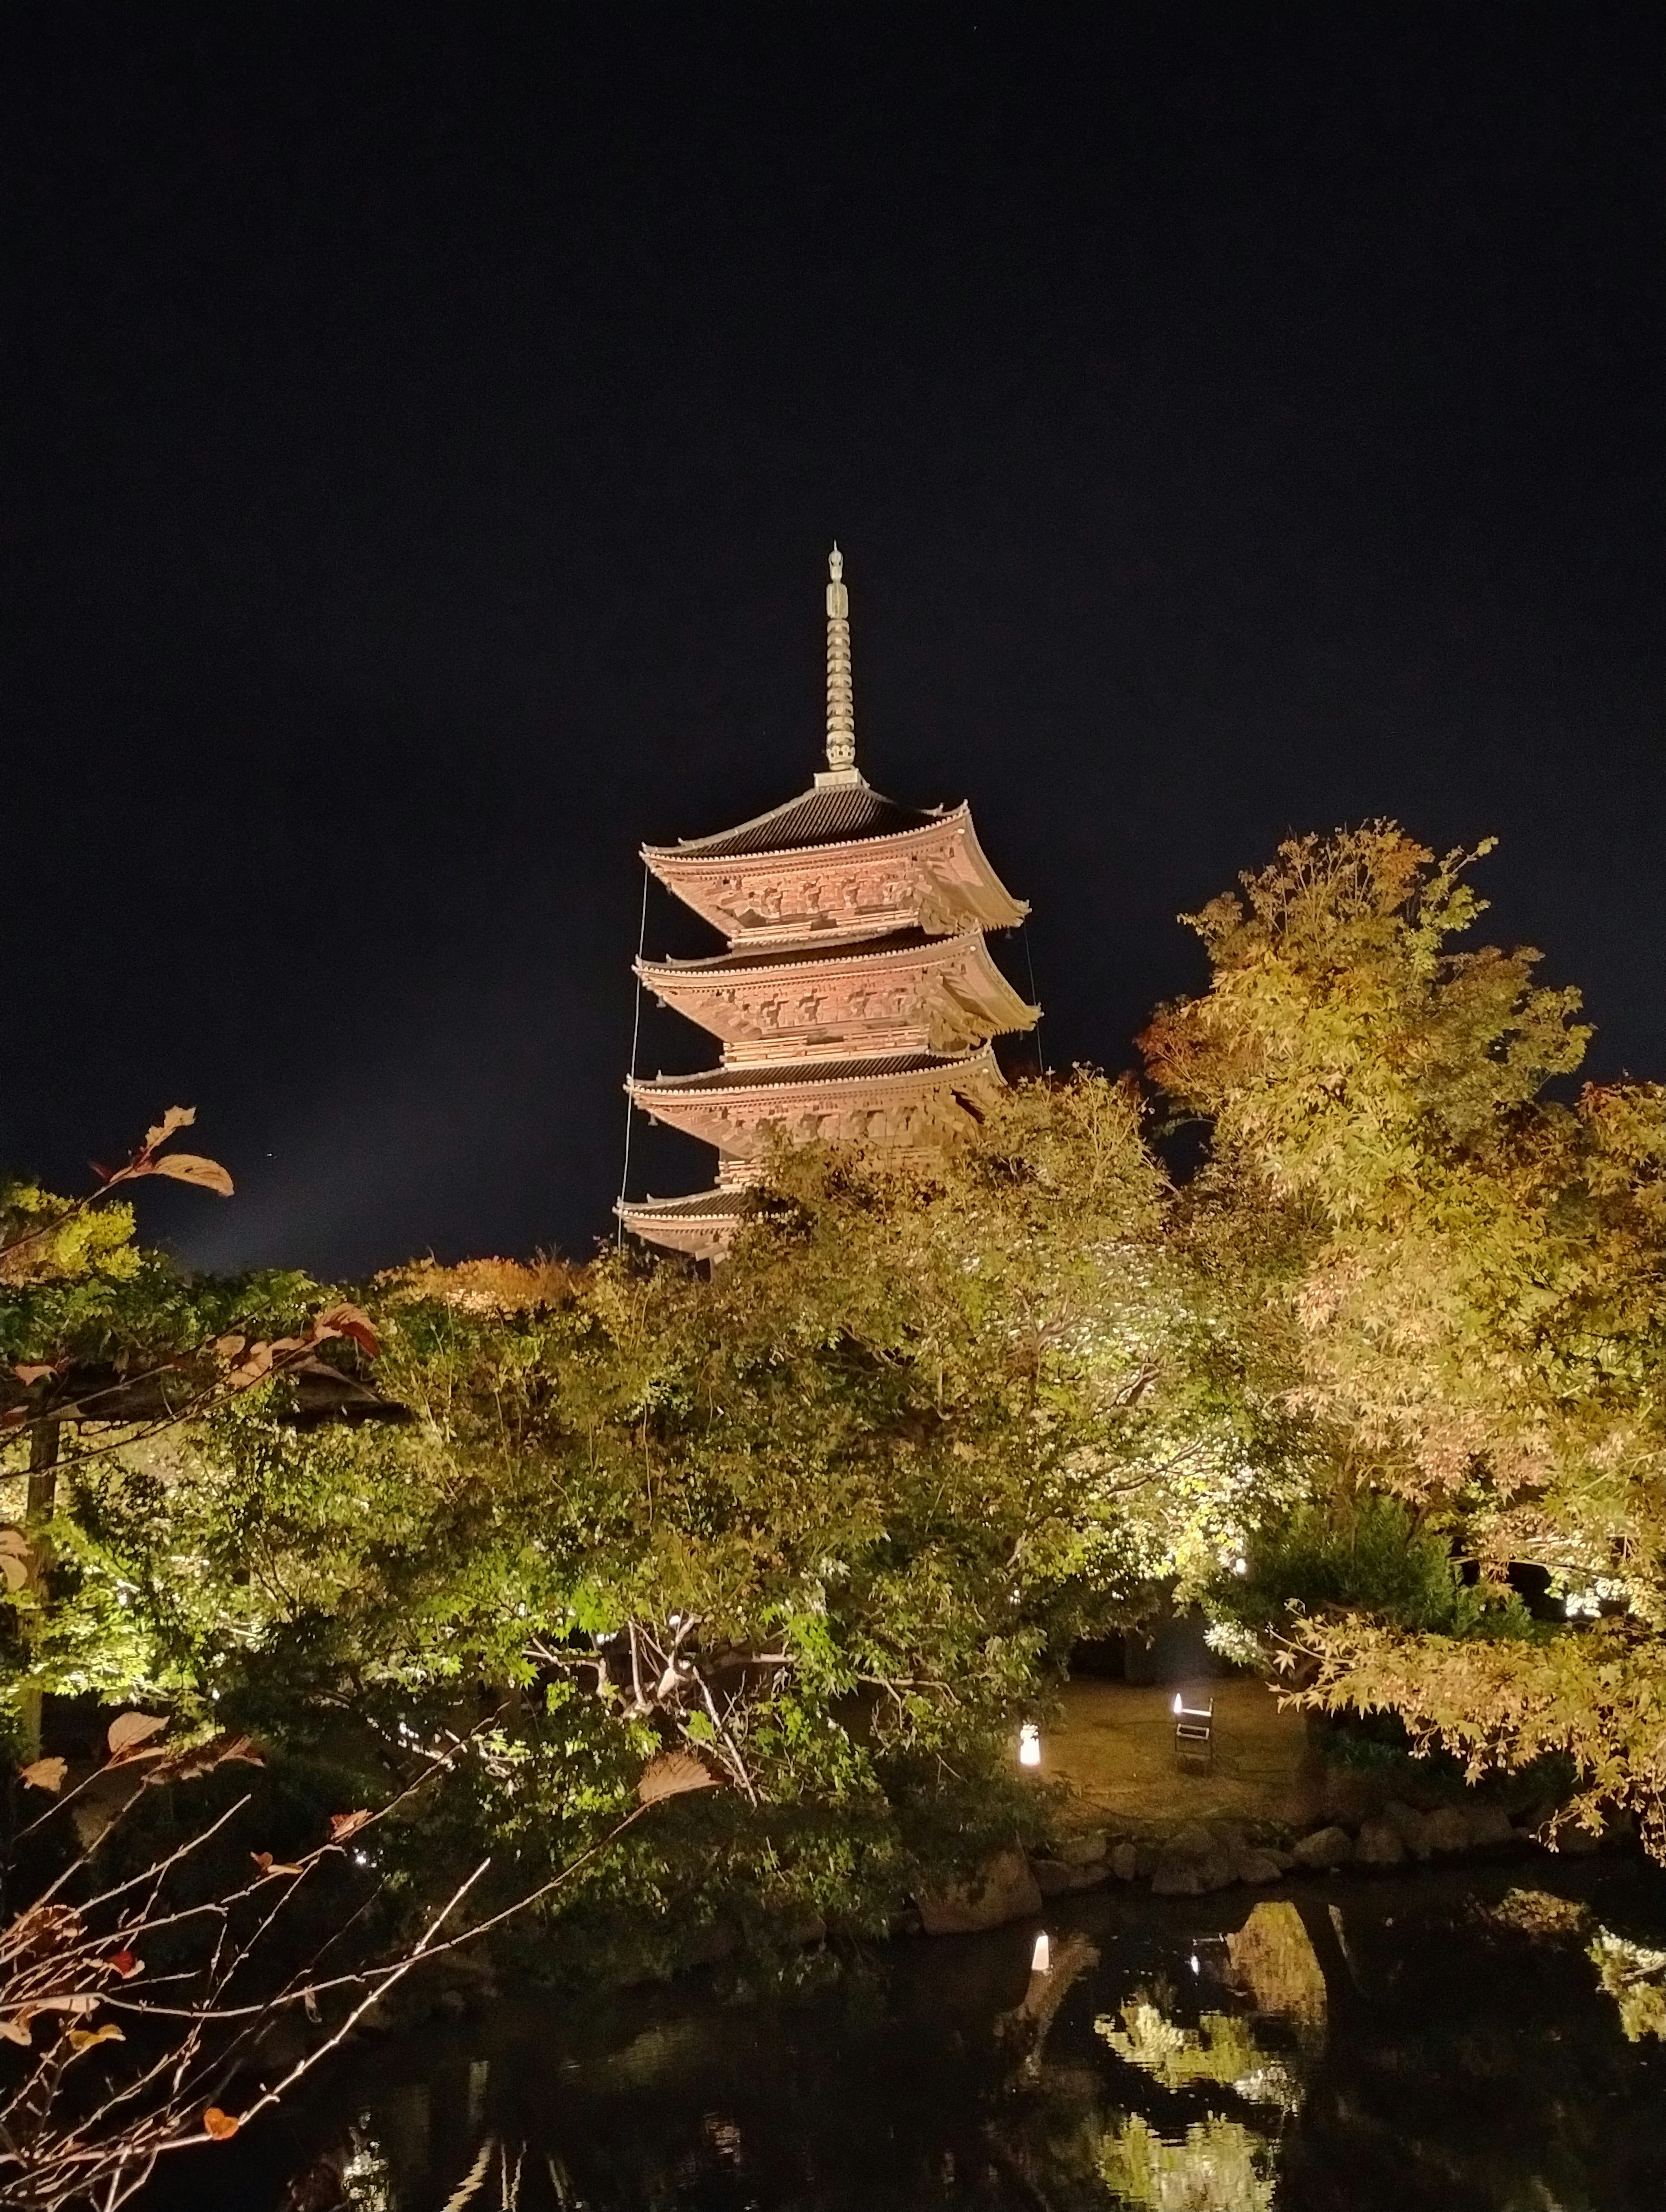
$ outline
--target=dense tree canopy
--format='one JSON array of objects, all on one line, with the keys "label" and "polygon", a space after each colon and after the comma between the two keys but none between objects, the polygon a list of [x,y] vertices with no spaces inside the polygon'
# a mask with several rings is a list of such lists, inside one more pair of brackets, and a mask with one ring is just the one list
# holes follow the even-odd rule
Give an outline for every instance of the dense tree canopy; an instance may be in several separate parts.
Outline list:
[{"label": "dense tree canopy", "polygon": [[[1469,1632],[1369,1603],[1322,1607],[1286,1632],[1316,1668],[1311,1693],[1328,1703],[1389,1707],[1484,1765],[1558,1748],[1573,1754],[1598,1794],[1638,1805],[1658,1833],[1666,1754],[1663,1626],[1666,1625],[1666,1463],[1661,1389],[1666,1330],[1666,1091],[1644,1083],[1565,1090],[1587,1043],[1576,994],[1535,983],[1535,952],[1454,948],[1483,911],[1458,854],[1439,861],[1391,826],[1286,844],[1275,863],[1195,918],[1214,970],[1209,991],[1158,1016],[1145,1041],[1151,1072],[1178,1104],[1207,1121],[1212,1160],[1190,1194],[1195,1213],[1229,1251],[1239,1298],[1262,1296],[1288,1330],[1286,1404],[1311,1423],[1320,1510],[1337,1527],[1357,1523],[1363,1498],[1403,1500],[1419,1540],[1434,1533],[1500,1602],[1492,1620],[1470,1608]],[[1578,1632],[1539,1633],[1502,1604],[1512,1569],[1535,1568]]]},{"label": "dense tree canopy", "polygon": [[[1014,1735],[1081,1636],[1135,1625],[1159,1603],[1205,1601],[1222,1642],[1321,1704],[1388,1708],[1481,1765],[1568,1753],[1599,1799],[1660,1814],[1666,1608],[1660,1374],[1666,1093],[1644,1084],[1572,1089],[1585,1038],[1575,995],[1535,981],[1535,954],[1461,945],[1482,911],[1461,854],[1438,861],[1394,828],[1289,844],[1273,865],[1195,918],[1213,971],[1207,990],[1159,1013],[1144,1041],[1150,1084],[1091,1074],[1015,1086],[970,1141],[927,1172],[835,1149],[779,1152],[730,1258],[712,1277],[607,1253],[588,1264],[417,1266],[380,1279],[356,1306],[299,1278],[193,1284],[135,1247],[114,1211],[64,1214],[56,1268],[13,1266],[1,1304],[16,1392],[56,1390],[74,1359],[125,1374],[173,1364],[207,1395],[156,1419],[68,1456],[50,1604],[33,1620],[27,1666],[48,1689],[165,1699],[392,1788],[435,1733],[493,1718],[450,1817],[559,1849],[617,1808],[655,1744],[680,1744],[730,1787],[686,1815],[753,1886],[818,1899],[892,1884],[913,1832],[952,1800],[964,1832],[1022,1817],[1000,1784]],[[343,1385],[368,1370],[403,1421],[308,1425],[298,1394],[324,1345]],[[16,1193],[14,1218],[55,1202]]]}]

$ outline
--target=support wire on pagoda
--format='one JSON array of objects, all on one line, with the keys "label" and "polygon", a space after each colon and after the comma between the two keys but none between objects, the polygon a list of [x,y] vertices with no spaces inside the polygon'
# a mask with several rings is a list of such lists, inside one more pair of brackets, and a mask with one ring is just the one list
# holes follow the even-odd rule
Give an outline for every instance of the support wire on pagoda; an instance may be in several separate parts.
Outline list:
[{"label": "support wire on pagoda", "polygon": [[[1031,1006],[1039,1007],[1027,916],[1019,929],[1025,956]],[[1049,1074],[1041,1034],[1043,1017],[1038,1012],[1034,1030],[1035,1042],[1040,1070],[1043,1079]]]},{"label": "support wire on pagoda", "polygon": [[[637,1077],[643,992],[641,968],[645,949],[647,914],[650,872],[644,862],[643,869],[630,1066],[630,1079],[633,1085]],[[625,1231],[623,1210],[628,1196],[634,1104],[629,1086],[627,1090],[621,1180],[616,1218],[617,1224],[616,1249],[623,1249]]]}]

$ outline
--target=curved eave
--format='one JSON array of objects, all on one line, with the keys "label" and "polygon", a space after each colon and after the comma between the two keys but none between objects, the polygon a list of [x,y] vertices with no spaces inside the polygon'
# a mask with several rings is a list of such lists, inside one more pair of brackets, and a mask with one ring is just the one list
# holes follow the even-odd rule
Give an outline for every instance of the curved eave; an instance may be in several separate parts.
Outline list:
[{"label": "curved eave", "polygon": [[[814,1060],[785,1064],[787,1073],[740,1080],[714,1080],[714,1076],[727,1076],[732,1071],[707,1071],[701,1074],[628,1079],[626,1088],[633,1103],[653,1114],[660,1105],[762,1100],[788,1103],[802,1098],[844,1092],[857,1095],[879,1089],[914,1089],[923,1085],[954,1087],[955,1078],[982,1077],[999,1086],[1004,1083],[991,1046],[985,1045],[974,1053],[945,1058],[909,1055],[926,1063],[904,1068],[863,1070],[850,1058],[840,1058],[841,1073],[818,1075]],[[875,1054],[877,1063],[887,1055]]]},{"label": "curved eave", "polygon": [[698,908],[700,886],[745,875],[800,867],[820,870],[892,853],[900,857],[919,852],[940,841],[945,830],[957,833],[965,866],[946,873],[927,860],[925,866],[942,891],[973,921],[983,927],[1011,927],[1022,921],[1030,910],[1028,903],[1013,897],[995,873],[976,835],[968,803],[964,803],[915,828],[869,836],[739,854],[713,855],[684,848],[643,846],[639,849],[644,864],[673,894]]},{"label": "curved eave", "polygon": [[[963,820],[970,830],[970,805],[963,801],[958,807],[943,809],[921,823],[903,829],[808,844],[793,844],[735,854],[716,854],[702,850],[698,844],[663,847],[644,844],[640,849],[641,859],[664,881],[672,873],[719,877],[744,869],[757,869],[784,861],[813,865],[845,856],[866,855],[889,848],[904,849],[936,836]],[[771,818],[766,815],[743,828],[757,827]]]},{"label": "curved eave", "polygon": [[984,1016],[991,1034],[1027,1030],[1039,1019],[1040,1008],[1024,1000],[995,963],[980,927],[903,947],[864,951],[860,944],[820,957],[763,961],[722,956],[702,961],[635,961],[635,974],[661,1003],[720,1036],[726,1030],[707,1018],[706,1002],[729,994],[743,1003],[746,996],[812,978],[835,978],[885,968],[921,969],[923,990],[960,988],[966,1003]]},{"label": "curved eave", "polygon": [[627,1201],[616,1205],[615,1212],[626,1231],[644,1243],[707,1261],[721,1260],[744,1217],[739,1206],[711,1206],[698,1197],[693,1200]]}]

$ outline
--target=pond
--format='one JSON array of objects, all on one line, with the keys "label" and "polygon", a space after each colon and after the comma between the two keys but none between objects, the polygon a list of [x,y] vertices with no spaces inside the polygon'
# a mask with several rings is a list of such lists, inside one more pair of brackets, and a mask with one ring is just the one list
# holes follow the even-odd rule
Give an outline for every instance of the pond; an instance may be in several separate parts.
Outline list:
[{"label": "pond", "polygon": [[[1657,2037],[1666,1948],[1666,1876],[1632,1862],[1538,1859],[1491,1869],[1166,1900],[1118,1889],[1060,1901],[1045,1921],[980,1937],[908,1941],[805,1964],[793,1989],[693,1982],[580,2003],[531,1999],[353,2049],[313,2100],[226,2147],[192,2154],[142,2200],[145,2212],[1658,2212],[1666,2203],[1666,2045]],[[1036,1936],[1044,1924],[1050,1971],[1031,1972]]]}]

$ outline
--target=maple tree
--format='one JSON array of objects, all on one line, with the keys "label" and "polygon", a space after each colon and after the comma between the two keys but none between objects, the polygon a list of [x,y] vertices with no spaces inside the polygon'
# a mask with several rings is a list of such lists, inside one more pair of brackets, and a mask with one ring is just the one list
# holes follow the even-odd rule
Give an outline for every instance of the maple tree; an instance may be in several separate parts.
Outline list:
[{"label": "maple tree", "polygon": [[[1282,1334],[1283,1402],[1307,1425],[1316,1516],[1346,1529],[1373,1498],[1402,1502],[1409,1542],[1434,1543],[1450,1555],[1449,1585],[1473,1584],[1466,1620],[1420,1619],[1360,1598],[1267,1618],[1310,1703],[1397,1712],[1416,1739],[1456,1748],[1476,1773],[1554,1749],[1572,1758],[1585,1785],[1576,1812],[1594,1823],[1605,1803],[1633,1807],[1660,1849],[1666,1767],[1666,1444],[1661,1389],[1666,1327],[1666,1090],[1627,1081],[1566,1091],[1590,1038],[1576,992],[1536,981],[1536,952],[1458,945],[1485,909],[1468,878],[1475,854],[1437,858],[1390,823],[1286,843],[1274,863],[1192,919],[1213,963],[1209,989],[1160,1013],[1143,1040],[1151,1072],[1176,1104],[1207,1122],[1210,1158],[1189,1192],[1189,1230]],[[1560,1602],[1563,1625],[1530,1620],[1511,1599],[1512,1579]]]}]

